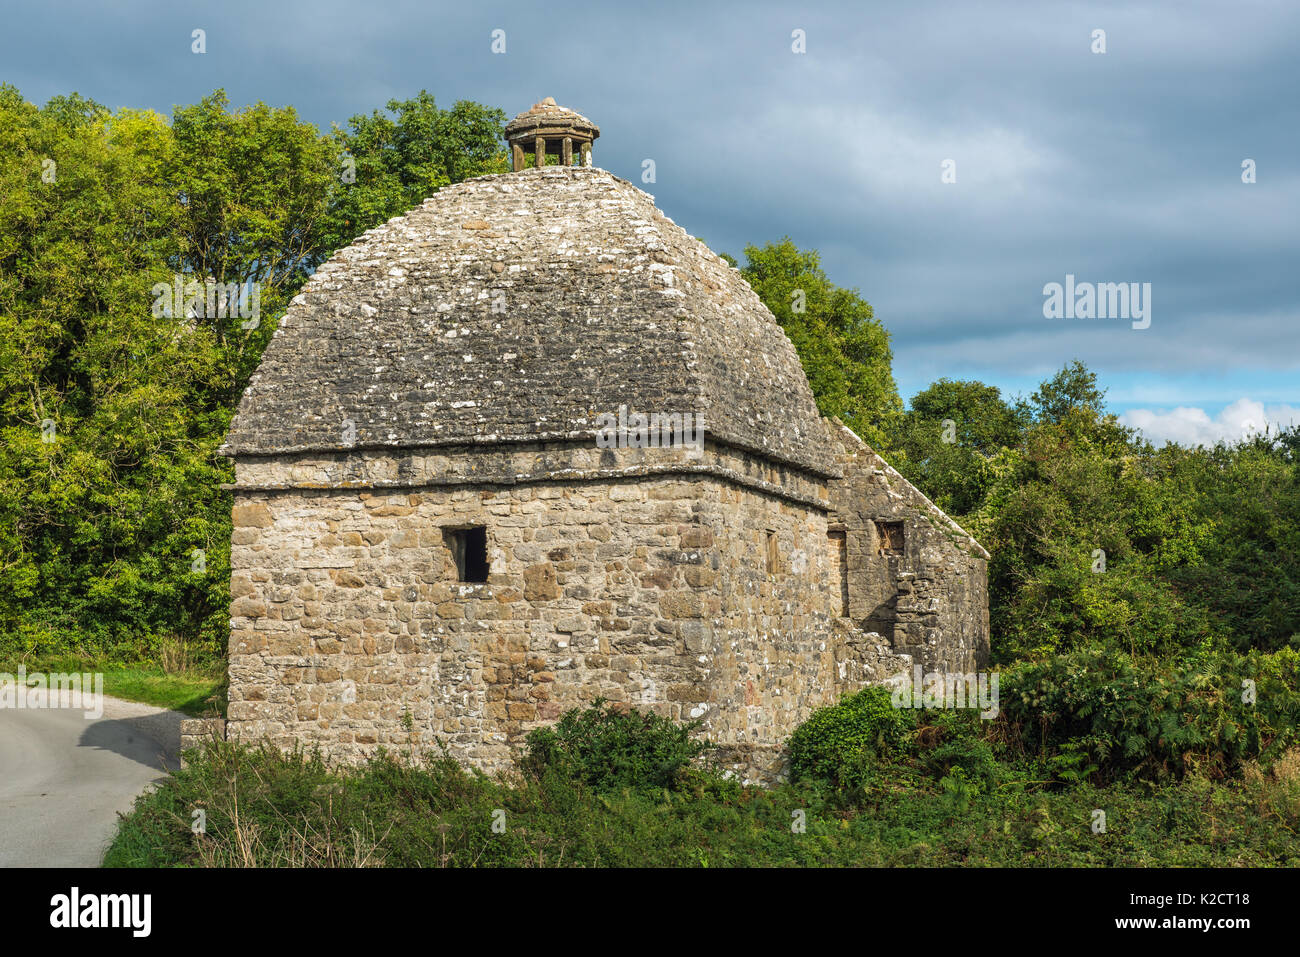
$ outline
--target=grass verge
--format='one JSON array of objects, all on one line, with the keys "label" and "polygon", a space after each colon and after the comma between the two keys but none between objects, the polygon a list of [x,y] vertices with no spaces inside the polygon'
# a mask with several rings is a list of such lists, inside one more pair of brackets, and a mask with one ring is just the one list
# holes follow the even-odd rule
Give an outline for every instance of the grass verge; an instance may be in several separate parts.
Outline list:
[{"label": "grass verge", "polygon": [[158,664],[142,663],[127,665],[68,657],[23,661],[0,661],[0,673],[16,675],[21,664],[29,675],[36,674],[79,673],[104,674],[104,694],[117,698],[180,711],[193,716],[225,712],[227,679],[224,662],[190,666],[180,671],[168,671]]}]

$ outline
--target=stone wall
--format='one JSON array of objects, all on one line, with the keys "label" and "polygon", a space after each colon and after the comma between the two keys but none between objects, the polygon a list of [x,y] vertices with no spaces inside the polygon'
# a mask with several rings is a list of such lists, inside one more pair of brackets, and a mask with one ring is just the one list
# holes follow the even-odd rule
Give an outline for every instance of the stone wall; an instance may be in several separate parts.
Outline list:
[{"label": "stone wall", "polygon": [[[830,481],[834,527],[845,529],[849,616],[863,631],[881,633],[896,654],[908,655],[928,671],[971,672],[983,667],[988,661],[989,635],[986,551],[847,428],[835,421],[833,432],[843,446],[844,479]],[[888,535],[901,527],[901,549],[894,549]]]},{"label": "stone wall", "polygon": [[200,747],[206,742],[214,739],[219,741],[226,738],[226,720],[219,718],[191,718],[180,721],[180,737],[179,752],[181,756],[181,766],[185,766],[184,753]]},{"label": "stone wall", "polygon": [[[673,560],[692,513],[676,482],[660,480],[607,486],[537,485],[488,493],[470,489],[391,492],[329,490],[238,494],[234,511],[230,723],[232,737],[320,743],[337,759],[360,759],[379,746],[424,748],[441,736],[457,756],[490,770],[502,769],[528,730],[596,697],[648,705],[676,718],[682,709],[661,699],[659,687],[694,677],[676,622],[692,615],[691,591]],[[459,583],[443,528],[486,525],[491,573],[484,584]]]},{"label": "stone wall", "polygon": [[804,508],[749,488],[714,485],[702,503],[700,539],[714,550],[711,559],[718,573],[707,580],[717,588],[704,623],[709,648],[699,661],[709,668],[705,726],[710,739],[719,745],[719,756],[746,780],[768,781],[785,772],[784,745],[791,733],[817,708],[836,702],[842,695],[902,670],[910,663],[897,657],[876,637],[839,620],[840,586],[826,512]]},{"label": "stone wall", "polygon": [[[494,485],[480,469],[478,485],[338,488],[245,485],[236,491],[232,553],[229,736],[235,739],[322,745],[335,760],[357,761],[380,747],[423,750],[441,738],[456,756],[491,771],[506,768],[529,730],[600,697],[648,709],[682,722],[698,718],[725,760],[748,780],[776,774],[785,737],[815,708],[884,673],[878,644],[837,640],[838,585],[833,584],[825,509],[807,503],[826,496],[825,483],[772,468],[735,450],[710,450],[729,461],[730,478],[698,470]],[[444,529],[485,525],[491,569],[485,584],[460,583]],[[269,463],[240,476],[268,481],[320,467]],[[380,473],[401,473],[394,463],[375,462]],[[770,532],[778,563],[767,570]],[[776,494],[771,480],[784,483],[792,492]]]},{"label": "stone wall", "polygon": [[[600,697],[683,721],[699,719],[719,758],[745,780],[769,781],[782,772],[787,737],[814,709],[907,669],[913,659],[932,669],[973,670],[988,653],[983,551],[845,429],[841,480],[830,480],[710,442],[700,454],[676,449],[593,450],[583,443],[527,443],[485,451],[314,453],[240,460],[233,515],[229,738],[322,746],[334,761],[359,761],[381,747],[422,752],[441,740],[457,758],[493,772],[509,767],[528,732]],[[487,528],[489,570],[486,583],[460,582],[447,531],[471,526]],[[901,553],[883,556],[879,520],[902,524]]]}]

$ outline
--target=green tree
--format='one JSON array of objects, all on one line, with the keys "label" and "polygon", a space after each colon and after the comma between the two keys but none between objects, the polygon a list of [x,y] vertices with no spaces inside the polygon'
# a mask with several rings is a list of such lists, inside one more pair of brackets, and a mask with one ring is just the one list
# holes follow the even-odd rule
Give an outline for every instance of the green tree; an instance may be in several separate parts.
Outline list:
[{"label": "green tree", "polygon": [[[227,472],[211,458],[211,420],[196,412],[195,395],[214,388],[221,373],[208,336],[184,322],[152,314],[152,285],[168,281],[184,247],[179,226],[184,212],[168,168],[175,155],[171,129],[156,113],[126,110],[113,114],[81,96],[57,97],[40,110],[24,102],[13,87],[0,88],[0,152],[10,159],[0,170],[0,487],[0,632],[6,653],[86,647],[100,650],[174,631],[216,642],[226,586],[221,580],[229,513],[214,491]],[[213,574],[195,574],[196,548]]]},{"label": "green tree", "polygon": [[887,438],[887,453],[891,463],[941,508],[959,517],[977,509],[983,502],[994,476],[993,458],[1019,445],[1030,416],[1026,410],[1006,404],[997,388],[975,381],[956,381],[942,378],[912,398],[909,410],[896,419]]},{"label": "green tree", "polygon": [[[1300,466],[1294,452],[1297,429],[1291,428],[1279,434],[1260,434],[1239,443],[1187,450],[1171,444],[1152,455],[1170,497],[1180,499],[1197,522],[1208,529],[1203,561],[1182,561],[1175,551],[1162,562],[1163,570],[1184,595],[1193,596],[1223,627],[1234,647],[1243,651],[1255,648],[1270,652],[1289,645],[1300,648]],[[1153,534],[1149,523],[1142,532]]]},{"label": "green tree", "polygon": [[1093,644],[1121,649],[1129,653],[1166,654],[1221,639],[1223,630],[1193,596],[1183,595],[1169,575],[1170,569],[1205,562],[1212,530],[1186,491],[1169,483],[1145,446],[1103,409],[1094,374],[1075,361],[1041,386],[1023,407],[1036,417],[1019,444],[994,461],[994,477],[984,503],[968,525],[990,552],[990,609],[996,654],[1002,659],[1039,657]]},{"label": "green tree", "polygon": [[909,409],[920,419],[931,422],[951,421],[954,425],[956,444],[987,456],[995,455],[1003,449],[1016,446],[1022,437],[1027,422],[1024,413],[1003,400],[998,388],[976,381],[964,381],[941,378],[912,398]]},{"label": "green tree", "polygon": [[1079,360],[1075,359],[1068,363],[1052,378],[1043,382],[1023,405],[1037,420],[1056,423],[1061,422],[1071,410],[1083,408],[1091,411],[1097,418],[1105,415],[1105,390],[1098,388],[1096,375]]},{"label": "green tree", "polygon": [[888,331],[874,317],[872,307],[854,290],[837,287],[824,275],[817,250],[800,251],[788,237],[778,243],[746,247],[742,275],[773,314],[795,346],[822,415],[836,415],[866,441],[879,446],[884,440],[886,427],[902,410],[892,371],[892,354]]},{"label": "green tree", "polygon": [[505,113],[472,101],[458,101],[449,109],[438,108],[432,95],[423,90],[411,99],[389,101],[386,110],[352,116],[347,129],[335,128],[331,137],[339,152],[339,186],[333,189],[326,244],[332,249],[341,248],[363,232],[409,210],[446,185],[485,174],[508,172],[510,168],[504,142]]},{"label": "green tree", "polygon": [[180,203],[180,253],[173,262],[175,272],[190,280],[236,285],[246,298],[256,292],[260,315],[256,323],[233,310],[203,310],[196,322],[211,337],[226,366],[222,390],[207,398],[208,407],[229,406],[236,402],[288,302],[311,273],[335,249],[330,217],[336,187],[339,145],[299,118],[292,107],[272,108],[263,103],[232,111],[224,91],[218,90],[197,104],[175,108],[172,125],[173,139],[164,177]]}]

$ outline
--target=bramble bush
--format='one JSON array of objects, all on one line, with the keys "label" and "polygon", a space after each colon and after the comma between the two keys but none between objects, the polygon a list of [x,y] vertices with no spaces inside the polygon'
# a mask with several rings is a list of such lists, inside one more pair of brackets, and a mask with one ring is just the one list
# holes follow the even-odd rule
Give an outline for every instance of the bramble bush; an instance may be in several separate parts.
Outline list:
[{"label": "bramble bush", "polygon": [[912,751],[925,771],[942,782],[946,778],[963,781],[965,787],[976,793],[986,792],[1004,780],[1008,772],[998,761],[993,743],[989,740],[990,729],[977,712],[969,710],[952,711],[928,709],[921,712],[918,718],[918,730]]}]

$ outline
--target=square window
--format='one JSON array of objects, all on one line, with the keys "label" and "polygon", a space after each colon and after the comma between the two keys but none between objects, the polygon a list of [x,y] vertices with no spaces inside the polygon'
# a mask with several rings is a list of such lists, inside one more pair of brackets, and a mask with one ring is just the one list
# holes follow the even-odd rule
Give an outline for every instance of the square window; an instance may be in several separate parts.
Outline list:
[{"label": "square window", "polygon": [[902,556],[904,549],[904,523],[898,522],[876,521],[878,555],[886,556]]},{"label": "square window", "polygon": [[486,527],[482,526],[444,529],[445,538],[455,561],[459,581],[469,583],[486,583],[489,567],[487,556],[487,546]]}]

